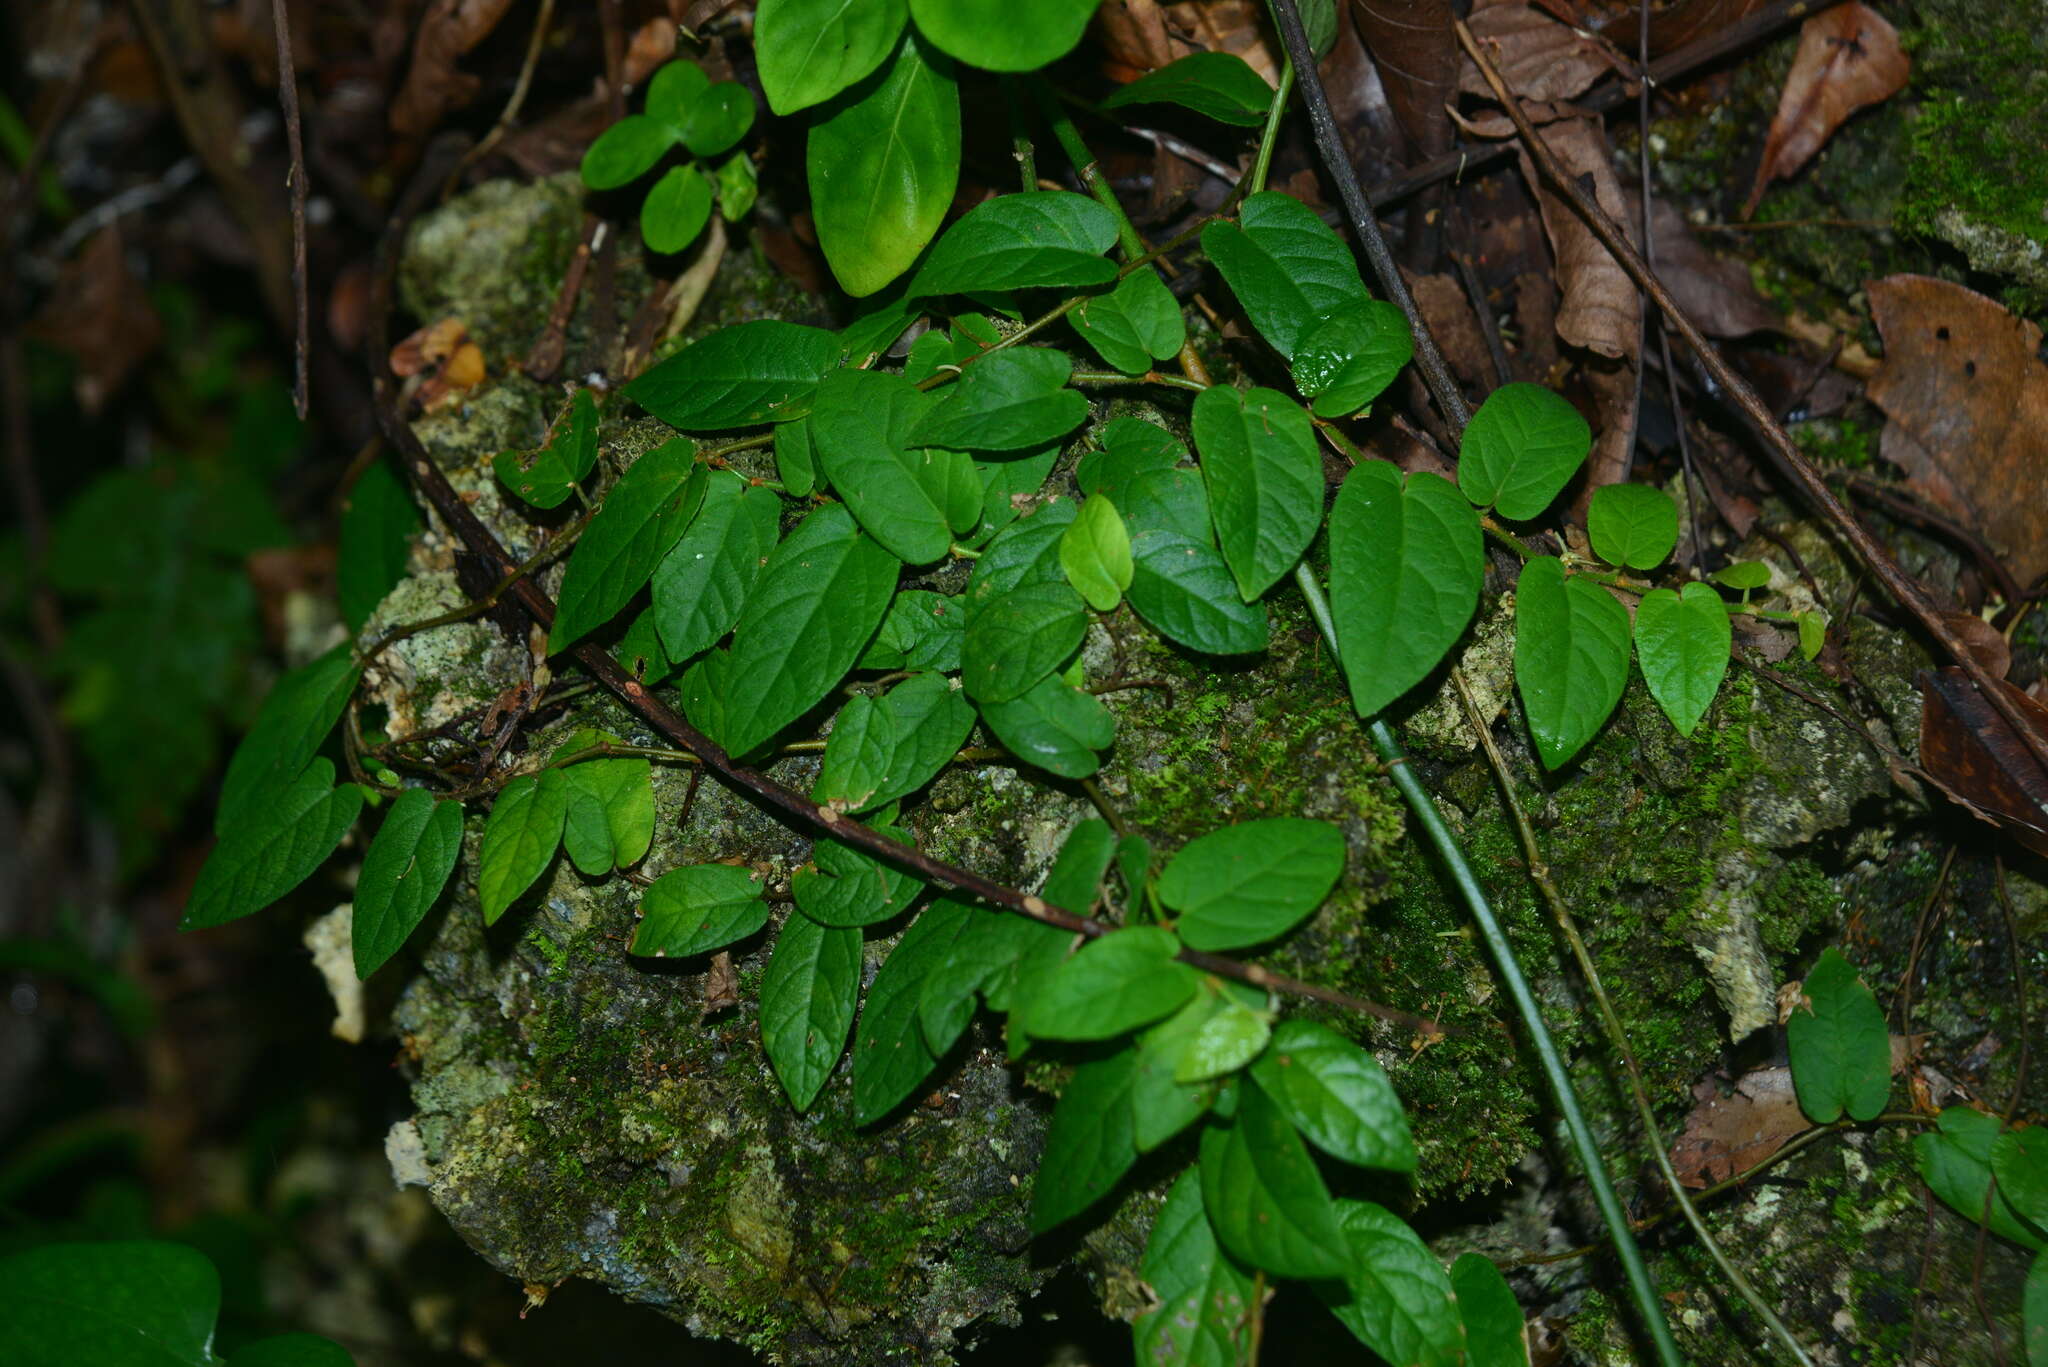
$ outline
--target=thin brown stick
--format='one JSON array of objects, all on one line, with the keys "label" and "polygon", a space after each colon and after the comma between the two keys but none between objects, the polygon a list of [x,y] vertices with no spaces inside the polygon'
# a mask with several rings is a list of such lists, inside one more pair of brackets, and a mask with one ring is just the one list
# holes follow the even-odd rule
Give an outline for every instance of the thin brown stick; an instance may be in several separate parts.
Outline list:
[{"label": "thin brown stick", "polygon": [[302,140],[301,119],[286,0],[272,0],[272,18],[277,51],[277,76],[290,160],[288,180],[292,229],[292,282],[295,332],[294,405],[298,419],[305,422],[309,409],[309,354],[310,346],[305,207],[307,194],[307,173]]},{"label": "thin brown stick", "polygon": [[463,175],[492,151],[510,130],[523,106],[554,13],[554,0],[540,0],[538,12],[514,87],[500,116],[486,135],[464,155],[449,174],[441,190],[444,198],[452,192]]}]

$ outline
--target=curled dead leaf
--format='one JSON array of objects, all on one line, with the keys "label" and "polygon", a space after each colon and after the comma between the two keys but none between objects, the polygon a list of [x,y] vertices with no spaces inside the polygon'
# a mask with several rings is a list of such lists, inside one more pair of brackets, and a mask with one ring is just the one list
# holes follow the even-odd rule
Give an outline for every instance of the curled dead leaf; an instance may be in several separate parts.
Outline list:
[{"label": "curled dead leaf", "polygon": [[392,131],[404,137],[422,137],[433,130],[447,110],[466,106],[479,89],[479,79],[459,69],[456,62],[486,39],[509,9],[512,0],[434,0],[415,31],[412,58],[404,83],[392,104],[389,118]]},{"label": "curled dead leaf", "polygon": [[[1475,8],[1467,24],[1486,49],[1508,87],[1526,101],[1572,100],[1617,66],[1615,55],[1603,39],[1530,5],[1511,0]],[[1458,86],[1465,93],[1489,98],[1491,89],[1468,58],[1462,65]]]},{"label": "curled dead leaf", "polygon": [[[1960,667],[1951,666],[1918,675],[1923,704],[1920,749],[1921,763],[1949,794],[1978,816],[2011,833],[2026,848],[2048,857],[2048,772],[2034,756],[2023,736],[1995,709]],[[2048,739],[2048,708],[2012,684],[1997,680],[2016,711],[2042,739]]]},{"label": "curled dead leaf", "polygon": [[1773,120],[1755,181],[1741,216],[1751,217],[1769,182],[1796,174],[1851,115],[1894,94],[1906,84],[1911,65],[1891,24],[1866,6],[1853,1],[1825,9],[1802,24],[1800,42]]},{"label": "curled dead leaf", "polygon": [[[1538,192],[1541,215],[1553,248],[1562,300],[1556,319],[1557,333],[1567,344],[1586,348],[1608,358],[1635,363],[1639,350],[1641,317],[1636,288],[1624,270],[1567,203],[1545,186]],[[1629,229],[1631,240],[1639,237],[1630,221],[1603,127],[1593,119],[1569,118],[1545,126],[1539,133],[1569,175],[1583,183],[1590,176],[1595,200],[1606,214]],[[1524,177],[1533,185],[1543,182],[1523,152]]]},{"label": "curled dead leaf", "polygon": [[1352,13],[1360,40],[1375,62],[1393,115],[1406,134],[1417,160],[1443,152],[1451,145],[1452,127],[1446,106],[1456,98],[1462,56],[1453,29],[1455,14],[1447,0],[1353,0]]}]

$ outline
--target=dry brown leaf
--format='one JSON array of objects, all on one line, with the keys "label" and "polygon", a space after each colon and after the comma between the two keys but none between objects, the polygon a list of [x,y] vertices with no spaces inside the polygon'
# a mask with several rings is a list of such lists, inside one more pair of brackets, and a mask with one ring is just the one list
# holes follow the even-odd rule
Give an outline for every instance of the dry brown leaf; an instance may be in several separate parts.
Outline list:
[{"label": "dry brown leaf", "polygon": [[643,24],[632,34],[624,53],[623,76],[627,85],[638,87],[644,84],[658,67],[676,56],[678,30],[674,21],[666,17],[656,17]]},{"label": "dry brown leaf", "polygon": [[1674,1140],[1669,1156],[1683,1186],[1698,1190],[1748,1171],[1769,1158],[1794,1136],[1809,1127],[1798,1105],[1789,1069],[1783,1065],[1753,1069],[1738,1080],[1732,1092],[1724,1097],[1711,1080],[1694,1089],[1699,1103],[1687,1117],[1680,1135]]},{"label": "dry brown leaf", "polygon": [[97,413],[162,339],[162,325],[145,289],[128,268],[122,234],[116,225],[96,231],[77,255],[62,266],[53,290],[26,330],[28,335],[70,355],[76,366],[72,385],[79,405],[89,415]]},{"label": "dry brown leaf", "polygon": [[511,0],[434,0],[415,32],[412,57],[404,83],[392,105],[389,126],[402,137],[422,137],[433,130],[447,110],[464,106],[475,96],[480,81],[456,67],[458,61],[488,36],[511,6]]},{"label": "dry brown leaf", "polygon": [[1463,59],[1453,29],[1455,15],[1447,0],[1353,0],[1352,13],[1358,36],[1375,63],[1394,117],[1407,135],[1415,161],[1446,151],[1452,142],[1452,125],[1445,106],[1456,99],[1459,67]]},{"label": "dry brown leaf", "polygon": [[1492,386],[1491,361],[1479,323],[1472,310],[1467,293],[1454,277],[1444,274],[1417,276],[1404,272],[1415,302],[1444,356],[1462,381],[1482,389]]},{"label": "dry brown leaf", "polygon": [[1512,353],[1516,378],[1555,387],[1552,371],[1559,361],[1555,328],[1557,297],[1553,280],[1547,272],[1526,272],[1515,278],[1515,321],[1521,345]]},{"label": "dry brown leaf", "polygon": [[1119,82],[1127,82],[1169,63],[1184,52],[1176,52],[1174,43],[1168,32],[1164,14],[1156,0],[1107,0],[1097,11],[1094,20],[1096,35],[1108,60],[1109,74]]},{"label": "dry brown leaf", "polygon": [[1889,417],[1880,453],[1905,469],[1916,492],[1981,533],[2023,586],[2048,573],[2048,366],[2037,359],[2042,330],[1989,299],[1954,283],[1901,274],[1868,284],[1872,315],[1887,347],[1882,366],[1869,383],[1868,395]]},{"label": "dry brown leaf", "polygon": [[[2031,851],[2048,857],[2048,772],[2035,757],[2025,738],[1995,709],[1962,669],[1953,666],[1922,672],[1917,679],[1924,703],[1919,748],[1922,764],[1951,797],[1982,818],[2007,831]],[[2036,734],[2036,740],[2048,739],[2048,708],[2012,684],[1999,680],[2008,701]]]},{"label": "dry brown leaf", "polygon": [[1183,0],[1163,5],[1156,0],[1107,0],[1098,11],[1094,22],[1110,77],[1126,82],[1196,51],[1229,52],[1242,58],[1270,84],[1277,84],[1281,56],[1256,0]]},{"label": "dry brown leaf", "polygon": [[1991,677],[2004,678],[2010,669],[2011,659],[2010,644],[1999,630],[1981,617],[1970,612],[1940,612],[1945,624]]},{"label": "dry brown leaf", "polygon": [[[1628,360],[1604,361],[1596,359],[1583,366],[1582,377],[1595,402],[1594,440],[1574,505],[1575,516],[1583,518],[1593,490],[1622,481],[1627,477],[1637,426],[1637,404],[1641,392],[1636,364]],[[1640,330],[1631,341],[1631,350],[1640,353]]]},{"label": "dry brown leaf", "polygon": [[[1527,101],[1571,100],[1616,67],[1607,43],[1525,3],[1499,3],[1474,11],[1467,26],[1484,45],[1508,88]],[[1492,90],[1469,58],[1462,65],[1459,82],[1462,92],[1488,98]]]},{"label": "dry brown leaf", "polygon": [[[1697,239],[1683,214],[1668,202],[1653,197],[1651,225],[1654,249],[1653,268],[1684,311],[1707,335],[1728,340],[1762,331],[1783,331],[1782,318],[1758,291],[1744,262],[1716,255]],[[1634,189],[1624,189],[1631,225],[1640,223],[1640,197]]]},{"label": "dry brown leaf", "polygon": [[1905,85],[1912,65],[1900,46],[1896,30],[1876,12],[1853,0],[1818,13],[1803,23],[1799,46],[1780,98],[1751,193],[1742,210],[1745,220],[1753,213],[1769,182],[1795,174],[1852,114],[1895,93]]},{"label": "dry brown leaf", "polygon": [[[1641,316],[1636,288],[1623,269],[1567,203],[1544,184],[1522,152],[1525,179],[1538,187],[1542,218],[1552,246],[1562,298],[1556,321],[1557,333],[1567,344],[1585,348],[1612,359],[1635,362],[1639,351]],[[1632,241],[1640,236],[1629,226],[1628,207],[1615,174],[1604,129],[1594,120],[1573,118],[1550,124],[1539,132],[1568,175],[1583,185],[1590,176],[1595,201],[1604,212],[1623,225]]]},{"label": "dry brown leaf", "polygon": [[[1653,58],[1685,44],[1714,35],[1762,6],[1767,0],[1678,0],[1652,15],[1650,38]],[[1626,37],[1626,46],[1632,52],[1639,18],[1631,5],[1623,15],[1604,26],[1605,33]]]},{"label": "dry brown leaf", "polygon": [[702,1016],[707,1017],[718,1011],[739,1005],[742,999],[738,974],[729,951],[720,950],[711,956],[703,987]]}]

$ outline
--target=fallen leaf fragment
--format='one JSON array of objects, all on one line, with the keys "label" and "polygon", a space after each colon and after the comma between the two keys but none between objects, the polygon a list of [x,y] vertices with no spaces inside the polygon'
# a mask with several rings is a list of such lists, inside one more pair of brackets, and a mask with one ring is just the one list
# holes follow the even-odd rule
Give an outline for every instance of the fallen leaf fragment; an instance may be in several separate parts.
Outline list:
[{"label": "fallen leaf fragment", "polygon": [[1788,1067],[1779,1065],[1755,1069],[1743,1075],[1725,1097],[1711,1080],[1694,1089],[1700,1103],[1689,1114],[1671,1150],[1672,1163],[1682,1185],[1697,1190],[1747,1172],[1773,1156],[1788,1140],[1810,1126],[1799,1108]]},{"label": "fallen leaf fragment", "polygon": [[1452,142],[1452,125],[1445,106],[1456,100],[1460,67],[1464,60],[1453,29],[1455,14],[1448,0],[1353,0],[1352,11],[1359,37],[1376,64],[1392,112],[1411,143],[1416,161],[1445,151]]},{"label": "fallen leaf fragment", "polygon": [[[1641,317],[1636,288],[1621,266],[1564,199],[1553,193],[1537,174],[1523,152],[1524,178],[1538,186],[1541,215],[1555,255],[1562,302],[1556,317],[1557,333],[1567,344],[1582,347],[1609,358],[1634,363],[1639,353]],[[1569,118],[1547,125],[1539,133],[1568,175],[1581,182],[1591,176],[1594,200],[1609,217],[1624,225],[1632,241],[1638,238],[1617,178],[1604,129],[1592,118]]]},{"label": "fallen leaf fragment", "polygon": [[[2048,857],[2048,774],[2017,730],[1990,704],[1961,668],[1952,666],[1934,671],[1922,671],[1918,679],[1923,701],[1920,758],[1928,772],[1971,811],[2012,834],[2026,848]],[[2048,739],[2048,708],[2012,684],[1998,680],[2010,703],[2042,739]]]},{"label": "fallen leaf fragment", "polygon": [[1851,115],[1892,95],[1905,86],[1911,66],[1892,25],[1868,7],[1852,1],[1820,11],[1802,25],[1800,42],[1769,132],[1757,176],[1741,216],[1750,218],[1770,181],[1788,178],[1803,167]]},{"label": "fallen leaf fragment", "polygon": [[[1509,89],[1526,101],[1572,100],[1617,66],[1605,41],[1524,3],[1496,3],[1482,8],[1475,6],[1468,26],[1485,47]],[[1490,98],[1491,88],[1468,58],[1462,65],[1459,86],[1464,93]]]},{"label": "fallen leaf fragment", "polygon": [[512,0],[434,0],[416,29],[411,62],[404,83],[390,108],[390,127],[404,137],[422,137],[433,130],[447,110],[464,107],[473,99],[480,85],[478,78],[458,69],[457,62],[487,38],[510,7]]}]

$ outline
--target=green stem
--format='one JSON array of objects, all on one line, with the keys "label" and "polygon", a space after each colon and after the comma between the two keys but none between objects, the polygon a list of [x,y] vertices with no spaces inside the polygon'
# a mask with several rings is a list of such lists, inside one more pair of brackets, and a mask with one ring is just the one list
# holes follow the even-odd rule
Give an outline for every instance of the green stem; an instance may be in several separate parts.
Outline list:
[{"label": "green stem", "polygon": [[1037,188],[1037,176],[1034,146],[1029,135],[1025,109],[1016,87],[1016,77],[1005,73],[1001,80],[1011,132],[1013,147],[1012,155],[1018,166],[1022,190],[1029,193]]},{"label": "green stem", "polygon": [[1112,213],[1116,219],[1120,251],[1127,262],[1135,262],[1147,253],[1134,225],[1101,172],[1098,163],[1048,82],[1035,75],[1032,80],[1033,89],[1045,117],[1084,186],[1094,198]]},{"label": "green stem", "polygon": [[1162,373],[1155,370],[1141,375],[1127,375],[1116,372],[1076,371],[1071,375],[1072,383],[1105,385],[1114,384],[1156,384],[1199,393],[1210,387],[1195,380]]},{"label": "green stem", "polygon": [[1263,130],[1261,140],[1249,180],[1250,194],[1265,190],[1272,159],[1277,143],[1278,131],[1294,84],[1295,74],[1292,61],[1284,61],[1280,78]]}]

